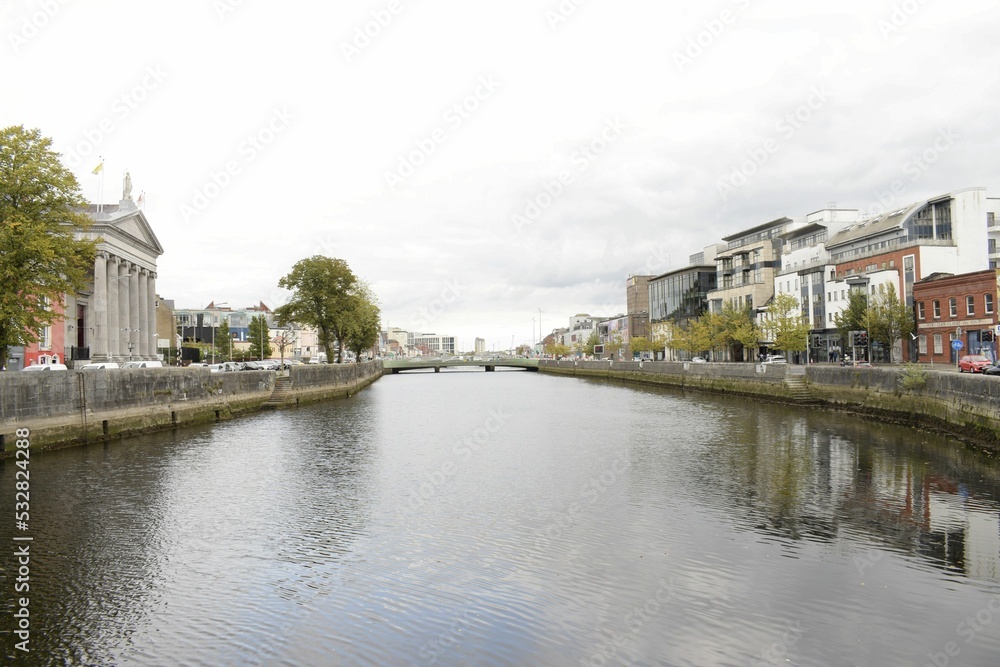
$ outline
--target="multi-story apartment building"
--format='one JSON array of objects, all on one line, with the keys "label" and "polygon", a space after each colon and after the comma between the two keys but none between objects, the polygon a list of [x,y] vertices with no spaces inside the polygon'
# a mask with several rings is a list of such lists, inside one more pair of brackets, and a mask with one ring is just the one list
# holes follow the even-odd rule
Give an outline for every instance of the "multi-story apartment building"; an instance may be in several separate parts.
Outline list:
[{"label": "multi-story apartment building", "polygon": [[436,355],[437,354],[444,354],[455,355],[455,340],[454,336],[440,335],[433,333],[420,333],[408,332],[408,346],[417,350],[422,354]]},{"label": "multi-story apartment building", "polygon": [[670,348],[668,344],[673,335],[674,327],[686,328],[692,320],[697,318],[708,310],[708,294],[716,288],[717,282],[716,268],[714,263],[705,263],[704,253],[699,253],[691,257],[691,265],[653,277],[648,284],[651,334],[654,339],[664,340],[666,347],[656,352],[656,359],[678,360],[684,358],[686,354]]},{"label": "multi-story apartment building", "polygon": [[[914,283],[933,273],[959,274],[984,270],[989,267],[987,217],[988,204],[984,188],[967,188],[917,202],[848,227],[830,237],[826,244],[834,270],[834,278],[828,287],[829,296],[837,294],[843,299],[849,289],[864,289],[869,296],[882,284],[891,283],[908,306],[914,306],[913,289]],[[882,351],[881,359],[913,359],[917,356],[916,342],[910,339],[895,350]],[[832,313],[827,312],[827,324],[831,327]]]},{"label": "multi-story apartment building", "polygon": [[596,329],[599,322],[608,319],[604,317],[592,316],[588,314],[577,314],[569,318],[569,324],[568,328],[560,329],[559,336],[563,344],[573,349],[578,345],[582,345],[586,343]]},{"label": "multi-story apartment building", "polygon": [[1000,198],[993,198],[987,197],[986,202],[988,256],[989,268],[1000,268]]},{"label": "multi-story apartment building", "polygon": [[710,312],[721,312],[725,303],[729,303],[734,307],[756,312],[764,307],[774,294],[774,276],[781,266],[782,235],[795,227],[791,218],[783,217],[723,238],[727,245],[726,249],[717,254],[715,260],[717,279],[717,287],[708,294]]},{"label": "multi-story apartment building", "polygon": [[[834,323],[836,314],[841,312],[847,298],[842,299],[840,293],[834,294],[832,284],[836,279],[836,272],[825,244],[829,237],[858,222],[860,213],[855,209],[835,209],[829,208],[808,214],[804,225],[782,234],[784,244],[781,256],[781,267],[774,277],[774,294],[790,294],[798,300],[802,316],[809,324],[810,332],[807,355],[810,361],[830,361],[840,350],[840,337]],[[762,329],[769,334],[768,327]]]}]

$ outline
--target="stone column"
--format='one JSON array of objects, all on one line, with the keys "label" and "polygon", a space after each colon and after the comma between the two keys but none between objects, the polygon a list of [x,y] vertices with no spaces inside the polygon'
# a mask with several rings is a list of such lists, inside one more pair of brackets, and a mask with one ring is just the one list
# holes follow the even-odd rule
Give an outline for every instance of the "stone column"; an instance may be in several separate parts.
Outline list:
[{"label": "stone column", "polygon": [[119,296],[119,268],[120,258],[113,256],[108,263],[108,292],[107,296],[108,306],[108,354],[114,360],[120,359],[120,314],[119,309],[120,305]]},{"label": "stone column", "polygon": [[148,332],[147,339],[149,342],[149,355],[151,359],[157,359],[157,338],[156,315],[156,305],[157,301],[155,287],[156,274],[150,271],[147,280],[147,286]]},{"label": "stone column", "polygon": [[107,338],[108,314],[107,274],[108,258],[107,254],[102,251],[96,255],[94,269],[94,301],[93,324],[94,335],[91,344],[91,357],[93,361],[108,361],[108,342]]},{"label": "stone column", "polygon": [[139,352],[139,269],[134,263],[130,268],[129,275],[129,323],[128,327],[129,331],[130,357],[134,359],[138,357]]},{"label": "stone column", "polygon": [[112,334],[117,336],[119,341],[119,353],[123,359],[128,359],[129,350],[128,349],[130,321],[129,320],[129,272],[131,267],[131,263],[126,261],[121,261],[118,265],[118,295],[119,329]]},{"label": "stone column", "polygon": [[148,277],[148,273],[146,269],[141,269],[138,278],[138,293],[139,347],[138,353],[141,359],[149,359],[149,334],[148,311],[148,293],[147,289]]}]

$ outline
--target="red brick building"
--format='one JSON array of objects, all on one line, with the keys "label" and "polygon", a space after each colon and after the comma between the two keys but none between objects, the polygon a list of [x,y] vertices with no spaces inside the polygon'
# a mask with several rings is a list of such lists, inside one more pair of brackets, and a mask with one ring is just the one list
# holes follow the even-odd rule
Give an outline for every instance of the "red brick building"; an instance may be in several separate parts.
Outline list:
[{"label": "red brick building", "polygon": [[[935,273],[914,283],[913,292],[917,330],[918,360],[924,362],[955,364],[959,356],[967,354],[982,354],[993,360],[997,359],[997,306],[1000,270],[990,269],[982,271],[957,275],[943,273]],[[957,352],[951,348],[954,340],[962,341],[962,348]]]}]

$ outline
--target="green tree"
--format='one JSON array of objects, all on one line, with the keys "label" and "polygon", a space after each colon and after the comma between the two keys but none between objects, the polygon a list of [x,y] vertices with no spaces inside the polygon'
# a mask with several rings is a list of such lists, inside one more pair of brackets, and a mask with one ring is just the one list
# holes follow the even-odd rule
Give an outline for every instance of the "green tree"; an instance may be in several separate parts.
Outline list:
[{"label": "green tree", "polygon": [[768,325],[772,333],[775,349],[787,352],[803,352],[807,349],[809,328],[808,323],[801,315],[801,310],[797,297],[787,293],[778,293],[767,308],[768,318]]},{"label": "green tree", "polygon": [[354,353],[356,359],[360,360],[362,354],[367,350],[371,350],[378,341],[381,330],[380,310],[376,304],[374,296],[369,287],[359,280],[353,294],[353,303],[343,323],[344,343],[349,351]]},{"label": "green tree", "polygon": [[867,330],[868,300],[865,289],[852,288],[847,291],[848,303],[842,312],[835,314],[834,322],[841,339],[848,347],[851,343],[850,332]]},{"label": "green tree", "polygon": [[610,334],[608,339],[604,344],[604,351],[613,359],[625,346],[624,337],[620,331],[615,331]]},{"label": "green tree", "polygon": [[582,352],[589,356],[594,355],[594,346],[599,344],[599,337],[596,329],[593,329],[582,347]]},{"label": "green tree", "polygon": [[337,343],[337,362],[342,361],[342,352],[344,348],[345,326],[356,303],[355,297],[358,286],[358,279],[344,260],[317,255],[296,262],[290,273],[280,279],[278,286],[293,291],[290,301],[276,310],[279,325],[294,323],[315,327],[318,333],[319,343],[325,350],[328,360],[334,358],[334,347]]},{"label": "green tree", "polygon": [[650,352],[654,350],[653,343],[647,337],[642,336],[631,337],[630,344],[630,349],[634,353]]},{"label": "green tree", "polygon": [[915,328],[913,313],[899,297],[893,283],[886,283],[878,286],[872,295],[867,313],[866,324],[872,340],[881,343],[890,351],[891,361],[896,362],[901,361],[896,350],[896,343],[913,332]]},{"label": "green tree", "polygon": [[269,334],[269,330],[265,315],[261,314],[254,317],[250,320],[248,333],[249,349],[250,357],[257,360],[270,358],[272,351]]},{"label": "green tree", "polygon": [[556,339],[554,339],[545,344],[544,349],[546,353],[559,358],[566,356],[571,352],[571,348]]},{"label": "green tree", "polygon": [[731,350],[733,361],[742,358],[746,361],[753,361],[755,351],[759,344],[761,334],[750,310],[746,308],[738,308],[726,302],[720,315],[721,332],[715,336],[713,342],[723,341]]},{"label": "green tree", "polygon": [[223,320],[215,329],[215,353],[218,358],[231,361],[231,349],[232,343],[228,320]]},{"label": "green tree", "polygon": [[27,345],[37,341],[42,330],[58,321],[65,294],[84,290],[89,281],[88,270],[93,266],[96,253],[96,241],[77,239],[73,233],[89,228],[91,220],[84,210],[86,203],[79,192],[79,185],[74,175],[61,164],[58,154],[51,150],[52,139],[43,137],[38,129],[27,130],[22,126],[12,126],[0,130],[0,366],[6,364],[10,347]]}]

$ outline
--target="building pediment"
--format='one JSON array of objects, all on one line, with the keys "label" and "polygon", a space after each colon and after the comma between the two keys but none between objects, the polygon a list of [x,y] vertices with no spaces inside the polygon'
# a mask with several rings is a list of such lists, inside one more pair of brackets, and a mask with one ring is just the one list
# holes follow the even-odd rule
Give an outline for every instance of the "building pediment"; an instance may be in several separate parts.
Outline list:
[{"label": "building pediment", "polygon": [[118,206],[105,206],[97,213],[92,206],[90,211],[93,221],[91,227],[83,233],[83,236],[102,239],[101,248],[130,261],[135,261],[151,269],[155,266],[156,260],[164,251],[143,212],[132,201],[123,200]]}]

